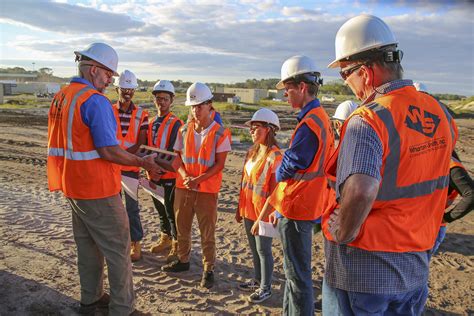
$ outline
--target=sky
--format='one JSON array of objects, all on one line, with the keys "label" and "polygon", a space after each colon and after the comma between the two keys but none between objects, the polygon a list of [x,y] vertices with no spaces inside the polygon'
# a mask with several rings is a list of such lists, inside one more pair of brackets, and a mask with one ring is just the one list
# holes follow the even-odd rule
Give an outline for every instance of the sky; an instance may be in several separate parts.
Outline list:
[{"label": "sky", "polygon": [[350,18],[362,13],[373,14],[383,19],[390,27],[399,43],[399,47],[404,53],[402,64],[405,70],[405,78],[424,83],[431,93],[474,94],[474,1],[403,0],[397,1],[320,1],[238,0],[234,1],[134,0],[125,1],[77,0],[46,1],[42,0],[1,0],[0,5],[0,67],[21,67],[31,70],[48,67],[58,76],[69,77],[77,74],[73,51],[83,49],[92,42],[105,42],[115,48],[119,56],[119,72],[129,68],[139,79],[155,81],[159,79],[230,83],[241,82],[247,79],[279,78],[282,62],[294,55],[305,55],[314,59],[326,83],[339,78],[338,71],[326,67],[335,58],[334,41],[338,28]]}]

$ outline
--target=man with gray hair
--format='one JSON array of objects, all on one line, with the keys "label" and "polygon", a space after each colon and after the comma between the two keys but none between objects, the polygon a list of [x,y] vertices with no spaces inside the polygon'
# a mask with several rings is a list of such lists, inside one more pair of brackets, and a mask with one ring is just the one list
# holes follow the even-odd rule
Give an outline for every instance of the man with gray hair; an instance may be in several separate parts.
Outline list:
[{"label": "man with gray hair", "polygon": [[421,315],[428,295],[426,284],[429,273],[429,253],[434,243],[442,219],[448,189],[450,157],[457,137],[457,131],[450,115],[431,97],[416,90],[411,80],[402,80],[403,70],[400,63],[403,55],[397,48],[398,43],[390,29],[382,20],[375,16],[363,14],[347,21],[339,30],[336,36],[336,59],[328,66],[341,68],[340,75],[362,104],[343,125],[339,147],[328,163],[327,170],[329,177],[336,180],[335,189],[339,205],[323,213],[323,229],[325,237],[326,268],[323,284],[323,315]]},{"label": "man with gray hair", "polygon": [[[121,187],[120,165],[137,166],[149,170],[159,171],[159,167],[154,163],[154,156],[140,158],[120,148],[116,135],[116,123],[110,101],[102,94],[117,74],[118,55],[113,48],[103,43],[93,43],[84,50],[75,52],[78,63],[78,77],[74,77],[69,84],[55,95],[48,114],[48,183],[50,191],[62,191],[72,209],[72,222],[74,238],[77,246],[78,268],[81,286],[80,314],[93,314],[97,308],[109,307],[109,315],[128,315],[134,311],[134,297],[130,255],[130,239],[128,217],[119,194]],[[110,296],[103,291],[104,257],[107,263],[110,288]]]}]

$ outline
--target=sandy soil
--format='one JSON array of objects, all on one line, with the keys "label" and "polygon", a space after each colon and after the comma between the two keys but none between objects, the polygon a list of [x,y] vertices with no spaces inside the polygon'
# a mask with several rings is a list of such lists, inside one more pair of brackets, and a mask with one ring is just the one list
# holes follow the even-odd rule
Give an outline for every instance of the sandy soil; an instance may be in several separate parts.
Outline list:
[{"label": "sandy soil", "polygon": [[[2,109],[0,115],[0,237],[0,315],[75,315],[79,297],[79,279],[77,274],[75,245],[72,236],[70,212],[61,194],[48,192],[46,179],[47,109],[9,110]],[[229,156],[224,173],[224,179],[219,201],[219,213],[217,227],[217,265],[216,269],[217,285],[209,291],[198,287],[202,269],[199,234],[194,225],[191,267],[189,272],[174,275],[161,272],[160,268],[164,263],[164,258],[150,254],[147,250],[152,243],[157,241],[159,232],[157,212],[152,207],[151,199],[144,193],[140,194],[143,224],[145,231],[143,260],[133,265],[134,281],[137,298],[137,308],[144,314],[280,314],[284,281],[281,246],[278,240],[274,242],[275,271],[272,298],[260,305],[254,305],[247,302],[245,293],[238,291],[237,283],[252,276],[251,259],[243,227],[235,223],[234,219],[241,168],[243,161],[245,145],[237,145]],[[474,240],[473,225],[474,215],[470,215],[461,220],[449,225],[447,237],[431,264],[430,294],[425,315],[474,314],[472,273],[474,269]],[[474,120],[461,117],[458,121],[461,137],[457,149],[469,170],[474,170]],[[313,238],[313,281],[316,297],[320,296],[320,290],[324,261],[321,233]]]}]

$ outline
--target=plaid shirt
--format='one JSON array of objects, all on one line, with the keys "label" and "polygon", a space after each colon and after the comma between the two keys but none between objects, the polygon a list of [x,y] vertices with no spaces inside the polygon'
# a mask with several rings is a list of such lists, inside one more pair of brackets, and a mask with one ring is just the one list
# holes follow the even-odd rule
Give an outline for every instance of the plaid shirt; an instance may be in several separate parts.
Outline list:
[{"label": "plaid shirt", "polygon": [[[428,252],[413,252],[405,253],[383,252],[373,252],[345,245],[341,245],[324,240],[326,261],[325,279],[329,286],[348,291],[376,294],[398,294],[413,290],[425,285],[428,281],[429,269]],[[345,136],[342,142],[338,159],[336,186],[336,192],[338,199],[340,195],[339,188],[351,174],[364,174],[382,180],[380,171],[382,164],[383,150],[382,143],[373,129],[361,116],[353,116],[348,123]],[[411,80],[396,80],[377,87],[376,91],[364,104],[372,101],[386,93],[413,84]]]}]

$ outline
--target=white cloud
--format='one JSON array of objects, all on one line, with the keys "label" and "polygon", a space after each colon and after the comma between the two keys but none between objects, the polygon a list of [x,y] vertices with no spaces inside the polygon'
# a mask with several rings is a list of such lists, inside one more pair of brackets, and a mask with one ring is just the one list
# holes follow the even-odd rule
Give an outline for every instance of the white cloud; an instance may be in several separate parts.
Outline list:
[{"label": "white cloud", "polygon": [[[8,7],[9,14],[0,13],[0,18],[7,19],[12,23],[20,23],[47,30],[59,36],[45,39],[33,31],[30,39],[18,38],[7,45],[24,53],[30,51],[36,56],[46,56],[52,60],[66,60],[73,66],[73,51],[83,48],[93,41],[105,41],[117,49],[120,57],[119,68],[128,67],[142,78],[156,79],[166,76],[172,79],[200,80],[213,77],[235,82],[249,78],[278,77],[282,62],[291,55],[304,54],[313,58],[326,78],[338,76],[336,71],[326,69],[327,64],[334,58],[334,37],[339,27],[350,17],[363,12],[381,12],[375,4],[370,6],[359,4],[360,8],[356,9],[346,1],[332,3],[317,8],[317,3],[312,6],[284,6],[275,1],[244,0],[231,2],[211,1],[194,2],[175,0],[130,1],[122,3],[100,1],[79,5],[45,2],[12,0]],[[388,6],[382,17],[390,26],[400,42],[400,47],[405,53],[404,66],[407,76],[416,80],[435,82],[431,86],[444,93],[443,86],[454,92],[473,93],[473,37],[472,6],[464,4],[447,6],[439,2],[425,8],[415,3],[413,8],[403,10],[403,5],[399,4],[396,11],[390,11]],[[452,86],[444,85],[447,81],[454,82]],[[62,35],[74,32],[74,37]]]}]

